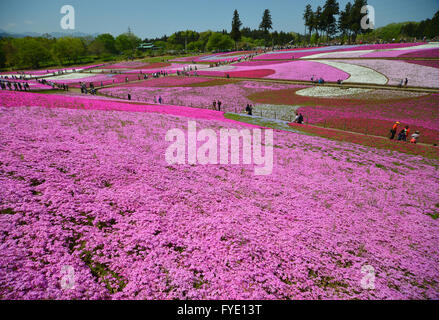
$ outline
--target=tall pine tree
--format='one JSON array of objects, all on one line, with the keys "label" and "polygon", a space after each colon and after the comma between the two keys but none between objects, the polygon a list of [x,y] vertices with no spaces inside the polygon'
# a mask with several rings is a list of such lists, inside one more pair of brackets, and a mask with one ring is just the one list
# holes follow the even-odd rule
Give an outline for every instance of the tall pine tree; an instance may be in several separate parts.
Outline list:
[{"label": "tall pine tree", "polygon": [[306,27],[308,27],[309,33],[311,37],[312,26],[312,22],[313,14],[312,8],[310,4],[307,4],[305,11],[303,15],[303,18],[305,22],[305,36],[306,34]]},{"label": "tall pine tree", "polygon": [[272,20],[271,15],[269,9],[265,9],[264,13],[263,14],[262,21],[259,27],[259,28],[263,30],[264,30],[267,34],[268,30],[272,29]]},{"label": "tall pine tree", "polygon": [[235,41],[235,49],[237,49],[237,42],[241,40],[241,33],[240,28],[242,24],[239,17],[238,11],[235,9],[233,16],[231,33],[230,34],[231,38]]},{"label": "tall pine tree", "polygon": [[326,2],[323,8],[322,18],[323,20],[324,28],[326,32],[327,41],[328,39],[329,41],[328,35],[329,37],[335,34],[337,30],[337,21],[335,17],[334,16],[339,14],[339,5],[337,1],[335,0],[326,0]]}]

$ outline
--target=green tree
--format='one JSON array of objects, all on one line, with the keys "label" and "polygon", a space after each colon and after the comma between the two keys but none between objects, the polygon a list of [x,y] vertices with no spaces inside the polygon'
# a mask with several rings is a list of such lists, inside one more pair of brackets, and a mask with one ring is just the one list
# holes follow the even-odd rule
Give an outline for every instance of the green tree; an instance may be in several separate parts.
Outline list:
[{"label": "green tree", "polygon": [[263,15],[262,20],[259,27],[260,29],[264,30],[265,33],[272,29],[272,20],[271,15],[269,9],[265,9]]},{"label": "green tree", "polygon": [[6,41],[0,40],[0,68],[4,68],[6,65],[6,55],[4,50],[4,46],[5,42]]},{"label": "green tree", "polygon": [[14,61],[17,67],[28,67],[37,68],[43,64],[48,62],[51,58],[50,52],[43,44],[38,38],[33,38],[28,37],[20,39],[15,39],[14,44],[17,49],[16,53],[18,58]]},{"label": "green tree", "polygon": [[198,41],[191,42],[188,44],[187,49],[188,51],[192,51],[203,52],[205,47],[205,43],[201,40],[196,40]]},{"label": "green tree", "polygon": [[339,5],[337,1],[335,0],[326,0],[326,1],[323,8],[322,16],[324,29],[326,32],[326,38],[333,36],[336,33],[337,29],[337,21],[335,17],[335,15],[339,15]]},{"label": "green tree", "polygon": [[341,32],[343,36],[347,36],[348,38],[348,42],[350,43],[351,38],[350,40],[351,35],[350,31],[351,25],[351,17],[352,3],[348,2],[345,7],[344,11],[341,11],[340,14],[338,22],[338,27]]},{"label": "green tree", "polygon": [[55,55],[61,63],[66,63],[77,62],[85,55],[86,49],[83,42],[79,38],[67,37],[64,37],[57,39],[53,49]]},{"label": "green tree", "polygon": [[219,33],[212,33],[207,43],[207,50],[214,51],[222,51],[233,48],[234,43],[232,38],[230,36]]},{"label": "green tree", "polygon": [[314,12],[314,17],[313,24],[315,29],[317,33],[317,38],[319,38],[319,31],[323,31],[325,28],[325,23],[323,17],[322,11],[322,7],[320,6],[318,6],[315,13]]},{"label": "green tree", "polygon": [[355,0],[353,5],[352,7],[350,20],[351,22],[351,26],[350,28],[353,34],[353,40],[355,41],[356,38],[358,34],[363,33],[366,31],[361,29],[361,20],[363,16],[361,12],[361,8],[366,5],[367,5],[367,1],[365,0]]},{"label": "green tree", "polygon": [[312,8],[310,4],[307,4],[305,11],[303,15],[303,18],[305,22],[305,35],[306,33],[306,29],[308,26],[309,33],[310,38],[313,24],[312,22],[313,14]]},{"label": "green tree", "polygon": [[232,27],[230,36],[235,42],[235,48],[237,48],[237,42],[241,40],[241,33],[240,28],[242,25],[242,21],[241,23],[240,18],[237,10],[235,9],[233,16],[232,23]]},{"label": "green tree", "polygon": [[141,39],[136,36],[130,31],[129,32],[119,35],[115,40],[115,46],[119,53],[124,53],[131,57],[133,56],[135,51],[140,44],[141,43]]},{"label": "green tree", "polygon": [[94,41],[102,43],[104,47],[106,53],[110,54],[114,54],[118,52],[117,51],[115,44],[115,39],[112,34],[106,33],[105,34],[101,34],[96,37]]}]

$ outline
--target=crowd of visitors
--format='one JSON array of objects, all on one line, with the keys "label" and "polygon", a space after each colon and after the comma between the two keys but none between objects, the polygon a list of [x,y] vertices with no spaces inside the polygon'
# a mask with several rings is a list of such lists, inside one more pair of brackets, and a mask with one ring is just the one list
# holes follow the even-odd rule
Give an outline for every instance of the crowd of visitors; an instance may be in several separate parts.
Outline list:
[{"label": "crowd of visitors", "polygon": [[[405,141],[410,137],[410,138],[409,142],[412,143],[417,143],[420,136],[420,132],[416,131],[410,136],[410,128],[407,124],[399,133],[397,137],[397,141]],[[392,140],[395,138],[400,122],[396,121],[392,127],[390,131],[390,140]]]}]

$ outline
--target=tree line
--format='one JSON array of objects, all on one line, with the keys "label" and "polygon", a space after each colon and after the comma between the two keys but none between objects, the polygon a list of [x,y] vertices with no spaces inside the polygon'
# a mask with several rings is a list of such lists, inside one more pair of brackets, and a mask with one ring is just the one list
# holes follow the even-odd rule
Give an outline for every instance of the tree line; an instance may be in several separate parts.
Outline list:
[{"label": "tree line", "polygon": [[265,9],[263,13],[259,29],[252,29],[247,27],[241,28],[242,24],[237,10],[234,11],[231,26],[231,31],[224,30],[216,32],[210,30],[200,33],[190,30],[176,32],[170,36],[164,36],[159,38],[145,39],[146,42],[154,43],[154,45],[167,51],[181,51],[202,52],[206,51],[245,50],[261,47],[284,46],[291,42],[301,42],[302,36],[293,32],[276,31],[272,32],[272,17],[269,9]]},{"label": "tree line", "polygon": [[323,6],[318,6],[315,11],[310,4],[306,5],[303,15],[305,28],[306,42],[315,44],[332,40],[344,43],[351,43],[357,41],[366,41],[371,42],[380,41],[384,41],[388,42],[393,41],[420,39],[426,38],[433,39],[439,35],[439,10],[432,19],[427,19],[420,22],[393,23],[381,28],[365,30],[361,28],[361,21],[365,14],[361,12],[361,8],[367,5],[367,0],[356,0],[352,3],[348,2],[343,10],[340,9],[339,4],[336,0],[326,0]]},{"label": "tree line", "polygon": [[305,8],[303,18],[305,22],[305,34],[307,34],[307,42],[316,43],[322,41],[329,41],[336,35],[338,35],[337,39],[346,38],[349,43],[356,40],[357,35],[369,31],[361,29],[361,20],[363,16],[360,9],[367,4],[367,0],[355,0],[354,3],[348,2],[343,10],[340,10],[339,3],[335,0],[326,0],[323,6],[318,6],[314,12],[310,3]]},{"label": "tree line", "polygon": [[36,68],[57,65],[68,65],[91,62],[97,59],[103,61],[112,59],[118,55],[129,57],[135,55],[137,48],[142,40],[136,36],[129,30],[129,31],[120,35],[115,38],[110,34],[102,34],[96,37],[83,37],[79,38],[71,37],[62,37],[57,39],[45,34],[41,37],[7,38],[0,39],[0,68]]}]

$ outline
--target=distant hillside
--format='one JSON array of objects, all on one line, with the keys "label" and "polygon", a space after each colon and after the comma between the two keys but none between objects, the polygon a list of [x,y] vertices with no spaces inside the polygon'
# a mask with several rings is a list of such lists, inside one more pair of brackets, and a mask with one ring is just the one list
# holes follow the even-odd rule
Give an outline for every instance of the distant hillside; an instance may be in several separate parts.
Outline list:
[{"label": "distant hillside", "polygon": [[[14,38],[35,37],[40,37],[44,35],[43,34],[34,32],[30,32],[16,33],[8,32],[4,30],[0,29],[0,38],[4,38],[9,37]],[[95,37],[100,34],[97,33],[93,34],[89,34],[81,32],[53,32],[44,34],[45,35],[50,35],[50,36],[55,38],[59,38],[67,36],[74,37],[83,37],[90,36]]]},{"label": "distant hillside", "polygon": [[382,27],[377,28],[370,32],[365,34],[359,35],[358,38],[360,40],[366,40],[370,41],[374,40],[378,40],[378,39],[386,41],[399,40],[404,37],[402,31],[405,27],[411,24],[419,24],[416,22],[402,22],[398,23],[392,23]]}]

